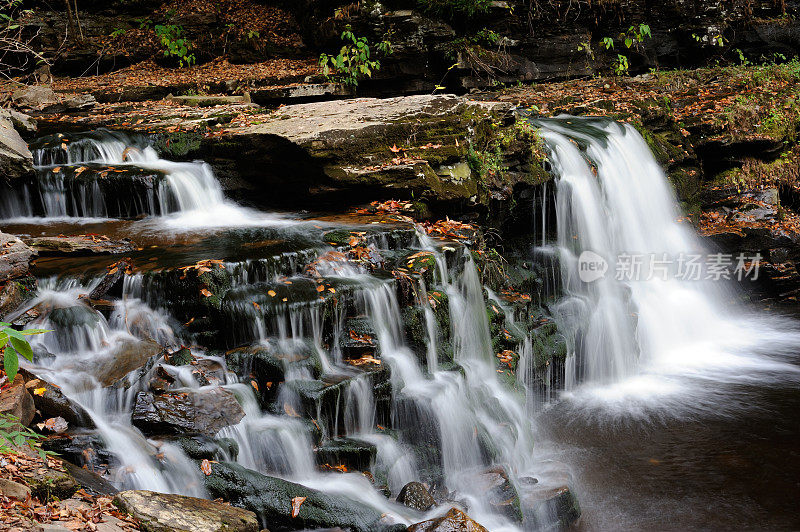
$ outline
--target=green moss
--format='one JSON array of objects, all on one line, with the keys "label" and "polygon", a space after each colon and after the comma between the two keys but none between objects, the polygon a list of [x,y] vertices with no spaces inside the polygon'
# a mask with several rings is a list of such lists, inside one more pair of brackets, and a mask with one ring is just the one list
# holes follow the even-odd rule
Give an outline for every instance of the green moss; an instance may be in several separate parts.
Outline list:
[{"label": "green moss", "polygon": [[187,131],[181,131],[162,133],[158,134],[154,140],[153,147],[162,157],[169,159],[178,159],[185,158],[200,151],[204,137],[204,131],[202,128],[197,130]]}]

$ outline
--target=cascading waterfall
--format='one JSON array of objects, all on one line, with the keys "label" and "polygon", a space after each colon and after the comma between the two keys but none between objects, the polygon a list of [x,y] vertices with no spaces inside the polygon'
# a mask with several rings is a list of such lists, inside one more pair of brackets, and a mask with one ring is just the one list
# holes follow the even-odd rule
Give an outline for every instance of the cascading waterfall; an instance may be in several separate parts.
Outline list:
[{"label": "cascading waterfall", "polygon": [[[570,341],[565,388],[574,389],[581,383],[596,385],[594,398],[622,404],[623,399],[664,397],[684,391],[684,382],[674,376],[703,375],[706,368],[715,372],[707,378],[720,379],[742,366],[766,371],[795,371],[778,361],[741,355],[760,338],[771,342],[785,334],[776,330],[777,318],[769,326],[740,310],[735,314],[730,311],[733,293],[724,280],[703,266],[698,275],[685,276],[685,266],[696,256],[705,265],[708,253],[688,224],[680,221],[672,188],[645,142],[634,127],[602,119],[565,118],[534,120],[549,150],[557,185],[557,246],[564,297],[553,310]],[[605,273],[582,281],[579,269],[584,267],[587,259],[607,266]]]},{"label": "cascading waterfall", "polygon": [[29,327],[49,329],[54,332],[31,339],[32,347],[38,352],[51,354],[52,358],[41,357],[35,369],[43,378],[58,384],[64,393],[83,408],[90,417],[105,445],[119,463],[113,480],[120,487],[134,489],[145,488],[168,493],[178,493],[202,497],[207,495],[201,477],[188,458],[177,448],[169,443],[150,441],[131,425],[130,414],[135,396],[145,379],[125,382],[125,372],[119,373],[112,368],[120,364],[124,367],[124,356],[141,348],[142,337],[169,347],[176,345],[170,321],[166,316],[147,307],[139,300],[124,300],[118,303],[109,320],[81,300],[95,285],[85,287],[71,281],[65,284],[50,279],[41,281],[38,296],[15,313],[19,315],[30,309],[47,312],[30,323]]},{"label": "cascading waterfall", "polygon": [[0,202],[0,219],[25,219],[35,217],[50,219],[75,218],[79,219],[136,218],[144,216],[157,216],[159,225],[174,230],[187,230],[207,227],[263,225],[283,222],[281,218],[239,206],[225,199],[222,189],[210,166],[203,162],[174,162],[160,158],[154,148],[140,138],[109,130],[101,129],[89,134],[80,134],[75,137],[59,134],[41,140],[32,147],[36,177],[22,186],[4,190]]}]

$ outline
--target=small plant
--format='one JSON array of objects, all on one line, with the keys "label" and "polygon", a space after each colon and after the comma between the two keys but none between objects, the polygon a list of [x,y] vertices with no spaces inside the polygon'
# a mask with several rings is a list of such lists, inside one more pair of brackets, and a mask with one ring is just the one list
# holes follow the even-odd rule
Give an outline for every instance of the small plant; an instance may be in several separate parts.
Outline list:
[{"label": "small plant", "polygon": [[44,451],[40,446],[40,440],[44,439],[44,436],[38,434],[27,427],[22,426],[18,418],[8,414],[0,414],[0,454],[17,454],[13,447],[27,446],[32,450],[37,453],[42,460],[46,461],[47,456],[53,455],[55,453]]},{"label": "small plant", "polygon": [[[353,87],[357,87],[361,79],[370,77],[382,67],[379,60],[373,57],[369,43],[366,37],[356,37],[350,25],[347,25],[340,38],[344,43],[337,56],[333,56],[324,53],[320,55],[319,63],[323,70],[323,74],[329,79],[334,79]],[[385,39],[374,47],[380,55],[389,55],[393,52],[391,42]]]},{"label": "small plant", "polygon": [[[611,50],[615,49],[615,44],[618,40],[621,45],[628,49],[641,50],[643,43],[648,39],[653,37],[649,25],[641,23],[637,25],[631,25],[626,32],[620,33],[616,38],[608,36],[601,39],[600,46],[607,50]],[[613,70],[616,75],[623,75],[628,73],[629,69],[629,60],[627,55],[618,52],[616,57],[612,60],[611,65]],[[579,45],[577,50],[581,51],[585,50],[593,58],[594,54],[591,50],[591,44],[587,42]]]},{"label": "small plant", "polygon": [[3,364],[5,372],[9,382],[12,382],[16,376],[19,368],[19,355],[30,361],[33,357],[32,349],[25,336],[42,334],[51,331],[40,329],[31,329],[20,331],[13,329],[9,323],[4,322],[0,322],[0,349],[3,349]]},{"label": "small plant", "polygon": [[161,44],[164,48],[164,56],[177,58],[181,67],[193,65],[196,61],[195,55],[191,52],[192,48],[192,44],[190,40],[184,36],[184,31],[182,27],[174,24],[155,25],[154,30]]},{"label": "small plant", "polygon": [[110,35],[110,37],[115,38],[124,35],[127,31],[123,28],[116,28]]}]

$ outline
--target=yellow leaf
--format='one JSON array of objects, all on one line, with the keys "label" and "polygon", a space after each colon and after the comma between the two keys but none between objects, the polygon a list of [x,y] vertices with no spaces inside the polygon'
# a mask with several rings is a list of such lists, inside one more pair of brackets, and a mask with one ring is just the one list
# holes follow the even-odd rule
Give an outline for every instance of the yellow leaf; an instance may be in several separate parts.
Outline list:
[{"label": "yellow leaf", "polygon": [[270,290],[267,292],[270,297],[274,297],[276,296],[276,292],[274,290]]},{"label": "yellow leaf", "polygon": [[46,392],[46,387],[39,387],[41,388],[37,388],[33,391],[34,395],[41,396]]}]

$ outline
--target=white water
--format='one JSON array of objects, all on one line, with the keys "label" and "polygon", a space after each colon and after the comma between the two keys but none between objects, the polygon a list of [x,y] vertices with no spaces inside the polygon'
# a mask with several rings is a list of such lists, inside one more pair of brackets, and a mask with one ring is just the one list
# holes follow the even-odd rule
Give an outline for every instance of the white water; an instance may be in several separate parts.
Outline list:
[{"label": "white water", "polygon": [[[134,216],[143,214],[157,217],[142,222],[143,229],[168,230],[172,232],[211,228],[281,225],[294,223],[287,218],[243,207],[225,198],[220,184],[209,165],[203,162],[175,162],[162,159],[152,147],[122,133],[99,129],[91,135],[72,140],[63,135],[58,136],[66,140],[64,144],[33,150],[34,161],[37,174],[36,181],[19,190],[7,191],[0,200],[0,219],[17,222],[75,220],[87,223],[112,218],[120,211]],[[146,185],[141,184],[134,189],[141,195],[122,192],[103,193],[102,180],[114,180],[114,169],[142,170],[165,176]],[[64,176],[67,168],[83,168],[88,166],[90,172],[111,168],[105,177],[95,177],[85,182],[72,183]],[[38,196],[44,211],[44,220],[36,218],[32,198]]]},{"label": "white water", "polygon": [[[605,413],[641,414],[676,415],[714,403],[700,397],[712,393],[708,383],[775,379],[776,375],[797,376],[797,368],[779,359],[755,353],[771,345],[776,352],[798,341],[797,327],[777,317],[755,316],[736,304],[736,293],[724,280],[682,280],[677,276],[674,261],[666,277],[658,273],[648,279],[649,256],[675,261],[682,255],[709,253],[687,223],[681,223],[670,184],[644,141],[632,126],[609,122],[566,118],[537,121],[550,152],[557,183],[557,205],[558,247],[565,298],[554,309],[564,331],[571,331],[571,351],[567,363],[567,400],[586,408],[605,407]],[[579,255],[589,249],[607,260],[610,268],[604,277],[588,284],[579,279]],[[616,279],[615,265],[620,254],[645,256],[639,280]]]}]

